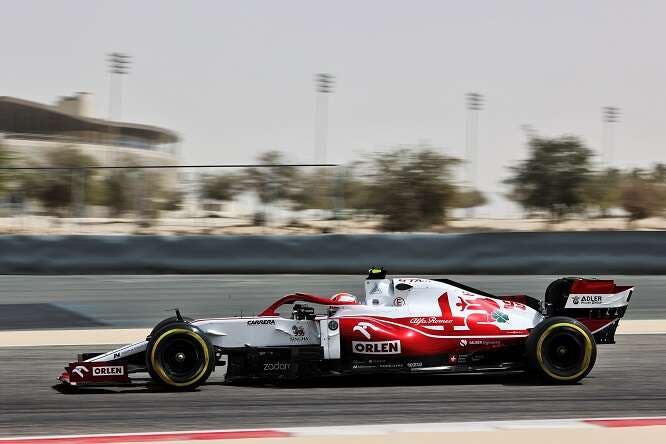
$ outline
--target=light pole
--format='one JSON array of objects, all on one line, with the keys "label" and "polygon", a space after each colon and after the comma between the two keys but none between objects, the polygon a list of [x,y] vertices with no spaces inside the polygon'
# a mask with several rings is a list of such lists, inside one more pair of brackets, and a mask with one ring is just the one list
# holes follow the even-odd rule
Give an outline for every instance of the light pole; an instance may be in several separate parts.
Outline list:
[{"label": "light pole", "polygon": [[114,119],[114,113],[113,101],[114,91],[114,77],[117,77],[117,84],[118,88],[117,95],[117,109],[115,110],[117,114],[116,119],[117,120],[121,119],[122,96],[122,76],[128,74],[131,62],[131,57],[127,54],[116,52],[108,54],[107,60],[109,64],[110,83],[109,100],[109,119]]},{"label": "light pole", "polygon": [[607,167],[612,168],[614,161],[614,124],[619,121],[620,110],[618,107],[610,106],[606,106],[602,108],[603,136],[603,148]]},{"label": "light pole", "polygon": [[[483,94],[471,92],[466,94],[467,122],[466,128],[467,132],[466,137],[466,181],[472,191],[476,186],[476,175],[477,161],[476,157],[478,148],[477,144],[478,122],[478,112],[483,109],[484,99]],[[474,207],[469,207],[467,211],[467,217],[474,217]]]},{"label": "light pole", "polygon": [[315,163],[325,163],[327,155],[328,129],[328,95],[333,92],[335,79],[334,75],[323,73],[315,74],[316,99],[315,110],[315,135],[314,158]]}]

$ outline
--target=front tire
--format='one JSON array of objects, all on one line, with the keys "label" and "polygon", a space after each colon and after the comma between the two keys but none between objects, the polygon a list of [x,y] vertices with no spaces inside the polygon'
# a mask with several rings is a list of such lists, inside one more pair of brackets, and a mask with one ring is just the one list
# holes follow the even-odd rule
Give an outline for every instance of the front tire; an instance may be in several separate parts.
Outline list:
[{"label": "front tire", "polygon": [[575,383],[587,376],[593,367],[596,359],[596,345],[593,335],[586,326],[573,318],[559,316],[545,319],[533,329],[527,340],[526,349],[528,369],[541,380],[552,383]]},{"label": "front tire", "polygon": [[182,390],[192,390],[205,382],[213,371],[215,364],[215,355],[213,347],[209,339],[197,328],[184,322],[174,322],[163,326],[158,330],[151,334],[146,353],[146,363],[148,371],[152,379],[173,389]]}]

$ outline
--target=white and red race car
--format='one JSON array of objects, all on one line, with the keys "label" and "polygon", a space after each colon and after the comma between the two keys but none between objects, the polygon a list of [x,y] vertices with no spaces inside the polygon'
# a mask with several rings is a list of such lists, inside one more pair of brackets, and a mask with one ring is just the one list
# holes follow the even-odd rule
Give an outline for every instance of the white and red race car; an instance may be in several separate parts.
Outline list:
[{"label": "white and red race car", "polygon": [[591,371],[596,359],[596,344],[614,343],[614,335],[620,319],[624,315],[633,292],[632,286],[618,286],[611,280],[564,278],[555,281],[547,288],[544,302],[525,295],[498,296],[446,279],[388,278],[383,268],[372,268],[365,282],[365,304],[349,293],[341,293],[329,298],[301,293],[284,296],[254,317],[234,317],[191,320],[178,315],[158,323],[146,339],[105,353],[86,353],[68,365],[58,379],[71,386],[130,384],[132,373],[147,372],[156,383],[175,389],[192,389],[204,383],[213,371],[220,372],[227,382],[256,378],[267,380],[366,373],[471,373],[526,371],[548,382],[571,383],[579,381]]}]

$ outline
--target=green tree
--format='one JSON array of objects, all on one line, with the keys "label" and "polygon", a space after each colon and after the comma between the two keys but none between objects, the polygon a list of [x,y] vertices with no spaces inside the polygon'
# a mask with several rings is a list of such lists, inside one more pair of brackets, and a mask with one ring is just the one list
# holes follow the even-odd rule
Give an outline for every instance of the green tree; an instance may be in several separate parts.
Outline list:
[{"label": "green tree", "polygon": [[222,201],[228,201],[233,200],[241,189],[243,178],[236,174],[224,173],[219,174],[207,174],[202,176],[199,188],[200,194],[202,198]]},{"label": "green tree", "polygon": [[351,164],[345,167],[329,168],[318,168],[302,172],[297,176],[298,184],[292,197],[295,210],[318,209],[332,210],[339,209],[354,210],[367,208],[368,196],[368,185],[355,174],[356,165]]},{"label": "green tree", "polygon": [[136,209],[136,197],[135,193],[136,187],[137,173],[126,169],[114,169],[107,173],[102,181],[103,192],[99,204],[108,208],[109,214],[113,217],[119,217],[127,213]]},{"label": "green tree", "polygon": [[620,207],[621,195],[622,175],[619,169],[609,168],[590,175],[585,186],[585,200],[588,207],[597,208],[601,216],[607,216],[611,209]]},{"label": "green tree", "polygon": [[547,211],[553,219],[557,220],[572,212],[583,210],[585,206],[585,187],[590,177],[591,161],[592,153],[577,137],[565,136],[558,138],[549,138],[534,137],[529,140],[529,157],[518,165],[510,168],[512,175],[504,182],[512,187],[509,197],[518,203],[527,211]]},{"label": "green tree", "polygon": [[452,207],[455,194],[455,187],[451,179],[452,169],[461,162],[457,159],[445,156],[426,146],[419,146],[415,148],[402,148],[388,153],[376,154],[369,160],[366,172],[368,179],[368,197],[367,204],[370,210],[383,218],[383,228],[392,231],[421,229],[445,222],[448,209]]},{"label": "green tree", "polygon": [[[137,216],[149,219],[155,219],[159,217],[161,211],[175,211],[181,207],[183,196],[179,190],[172,189],[166,186],[164,174],[159,172],[143,169],[114,169],[106,173],[102,181],[102,196],[98,203],[108,208],[111,217],[120,217],[132,212]],[[126,162],[127,165],[136,164],[132,162]]]},{"label": "green tree", "polygon": [[[6,191],[10,185],[12,180],[13,176],[10,171],[6,170],[0,170],[0,195]],[[12,161],[13,161],[12,157],[6,148],[5,148],[0,141],[0,168],[12,167]]]},{"label": "green tree", "polygon": [[261,167],[250,167],[244,170],[244,187],[249,191],[253,191],[262,203],[273,203],[281,200],[292,201],[294,197],[299,191],[299,186],[298,181],[299,173],[298,168],[291,166],[285,166],[288,162],[285,156],[282,152],[273,150],[260,154],[257,159]]},{"label": "green tree", "polygon": [[27,197],[38,200],[47,211],[53,214],[62,215],[62,211],[69,207],[72,214],[76,213],[75,205],[83,205],[93,202],[96,198],[93,185],[97,174],[95,169],[83,169],[83,167],[96,167],[96,161],[90,156],[73,147],[66,146],[48,151],[41,160],[30,164],[36,167],[47,167],[52,169],[36,170],[28,170],[21,175],[21,185]]},{"label": "green tree", "polygon": [[663,164],[657,164],[652,171],[647,172],[640,169],[636,169],[626,174],[622,182],[620,193],[620,199],[622,207],[628,214],[631,221],[660,215],[663,212],[666,205],[666,171]]},{"label": "green tree", "polygon": [[452,203],[452,208],[472,208],[482,206],[488,202],[485,196],[481,191],[474,189],[456,189]]}]

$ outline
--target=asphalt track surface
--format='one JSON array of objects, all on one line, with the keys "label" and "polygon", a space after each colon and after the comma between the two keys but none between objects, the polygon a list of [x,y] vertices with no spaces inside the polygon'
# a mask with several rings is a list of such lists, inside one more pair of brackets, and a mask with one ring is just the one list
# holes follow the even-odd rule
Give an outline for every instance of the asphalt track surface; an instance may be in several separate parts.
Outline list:
[{"label": "asphalt track surface", "polygon": [[[194,392],[180,393],[167,392],[145,383],[125,388],[85,390],[73,394],[57,390],[55,378],[65,364],[81,351],[100,351],[84,347],[0,347],[0,436],[82,433],[108,433],[257,427],[334,425],[627,416],[666,416],[666,335],[618,335],[616,345],[600,345],[596,367],[581,384],[570,386],[535,385],[519,375],[501,376],[423,376],[343,378],[276,386],[255,385],[226,386],[213,376],[208,384]],[[361,294],[363,276],[78,276],[58,277],[4,276],[0,278],[0,320],[6,329],[35,328],[147,326],[168,315],[164,310],[176,306],[192,317],[256,312],[278,296],[291,291],[308,291],[325,295],[344,290]],[[666,301],[662,296],[666,277],[656,276],[615,277],[619,283],[637,285],[627,318],[666,318]],[[553,276],[455,276],[451,277],[491,292],[541,294]],[[22,314],[23,320],[17,322],[15,314]]]},{"label": "asphalt track surface", "polygon": [[[362,296],[364,276],[338,275],[214,275],[100,276],[88,275],[84,276],[0,276],[0,329],[73,328],[102,327],[148,327],[171,315],[168,311],[178,306],[184,315],[194,318],[218,316],[255,314],[279,297],[290,292],[307,292],[324,295],[345,291]],[[636,286],[636,291],[626,316],[627,319],[666,319],[666,276],[612,276],[619,284]],[[560,276],[447,276],[453,279],[496,294],[527,294],[542,299],[548,283]]]},{"label": "asphalt track surface", "polygon": [[438,422],[477,420],[530,419],[626,416],[662,416],[666,414],[666,386],[664,379],[666,364],[666,344],[662,335],[622,335],[616,345],[600,346],[597,364],[590,375],[580,384],[569,386],[546,386],[527,383],[521,376],[417,376],[394,378],[357,378],[333,379],[288,386],[227,386],[214,381],[194,392],[178,393],[160,391],[147,385],[115,389],[95,389],[72,394],[62,393],[53,388],[56,375],[65,361],[84,349],[80,347],[24,348],[0,348],[0,436],[81,433],[105,433],[261,427],[371,424],[380,423]]}]

